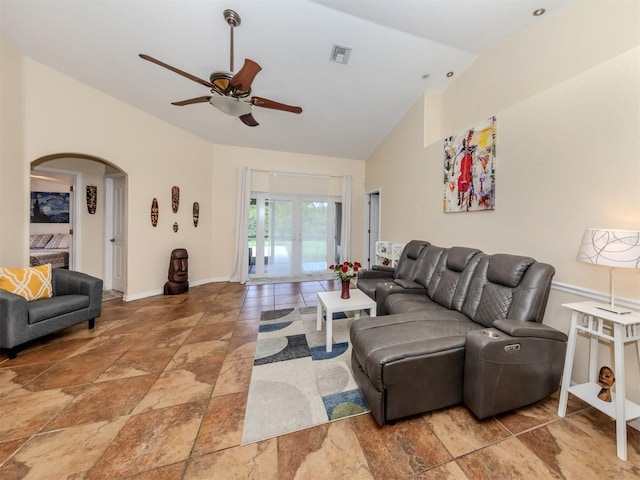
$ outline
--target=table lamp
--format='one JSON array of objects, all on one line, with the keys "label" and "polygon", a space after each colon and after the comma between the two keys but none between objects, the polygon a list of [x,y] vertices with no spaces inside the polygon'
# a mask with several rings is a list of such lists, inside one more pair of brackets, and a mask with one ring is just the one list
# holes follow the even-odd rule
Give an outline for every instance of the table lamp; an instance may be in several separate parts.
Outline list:
[{"label": "table lamp", "polygon": [[610,267],[610,305],[598,307],[604,310],[619,314],[632,313],[627,309],[616,307],[614,303],[614,268],[623,268],[640,269],[640,231],[589,228],[584,233],[578,254],[577,259],[583,262]]}]

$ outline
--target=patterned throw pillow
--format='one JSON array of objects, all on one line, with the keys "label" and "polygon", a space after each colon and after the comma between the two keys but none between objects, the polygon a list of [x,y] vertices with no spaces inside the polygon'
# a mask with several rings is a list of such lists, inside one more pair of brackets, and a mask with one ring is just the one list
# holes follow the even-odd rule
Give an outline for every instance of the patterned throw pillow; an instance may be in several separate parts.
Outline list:
[{"label": "patterned throw pillow", "polygon": [[41,266],[25,268],[4,268],[0,267],[0,288],[23,297],[28,301],[44,298],[48,298],[52,297],[52,282],[51,265],[47,264]]},{"label": "patterned throw pillow", "polygon": [[66,234],[55,234],[47,244],[44,248],[47,249],[60,249],[69,248],[70,242],[70,235]]},{"label": "patterned throw pillow", "polygon": [[35,234],[30,236],[30,249],[41,249],[45,247],[49,241],[53,238],[53,234]]}]

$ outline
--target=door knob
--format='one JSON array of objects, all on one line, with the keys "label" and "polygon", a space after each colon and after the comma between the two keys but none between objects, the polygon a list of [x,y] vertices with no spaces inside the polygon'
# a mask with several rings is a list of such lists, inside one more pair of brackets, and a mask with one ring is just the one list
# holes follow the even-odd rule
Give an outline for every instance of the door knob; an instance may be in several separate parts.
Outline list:
[{"label": "door knob", "polygon": [[110,242],[115,242],[115,240],[116,239],[112,238],[111,237]]}]

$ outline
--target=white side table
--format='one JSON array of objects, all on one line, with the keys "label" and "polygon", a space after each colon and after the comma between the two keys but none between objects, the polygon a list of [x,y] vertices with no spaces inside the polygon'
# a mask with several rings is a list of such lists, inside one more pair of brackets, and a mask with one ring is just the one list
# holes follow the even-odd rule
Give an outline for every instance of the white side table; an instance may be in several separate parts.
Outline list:
[{"label": "white side table", "polygon": [[[568,394],[572,394],[616,420],[617,455],[621,460],[627,461],[627,448],[626,425],[627,421],[640,417],[640,406],[626,399],[625,390],[624,344],[635,340],[640,362],[640,312],[635,311],[629,314],[616,314],[597,308],[598,305],[607,306],[597,302],[577,302],[562,305],[572,310],[572,314],[558,410],[558,415],[564,417],[566,413]],[[612,402],[604,402],[597,397],[601,388],[598,384],[598,339],[612,341],[614,345],[614,371],[616,380],[612,394]],[[589,382],[570,386],[578,330],[587,333],[590,338],[589,361]]]},{"label": "white side table", "polygon": [[322,311],[326,311],[326,352],[332,352],[332,327],[333,313],[342,312],[355,311],[355,319],[359,318],[359,314],[361,310],[369,310],[371,318],[376,316],[376,302],[369,297],[359,289],[350,289],[350,299],[341,299],[341,290],[317,293],[317,330],[322,330]]}]

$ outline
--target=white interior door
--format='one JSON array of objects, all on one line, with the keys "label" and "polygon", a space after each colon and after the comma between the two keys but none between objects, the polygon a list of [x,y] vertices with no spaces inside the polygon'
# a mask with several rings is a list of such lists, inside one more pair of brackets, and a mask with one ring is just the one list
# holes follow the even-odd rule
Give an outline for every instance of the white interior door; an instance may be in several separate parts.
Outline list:
[{"label": "white interior door", "polygon": [[124,176],[119,176],[107,179],[110,188],[106,189],[110,192],[110,197],[107,201],[111,208],[110,217],[107,227],[110,234],[108,245],[108,256],[110,260],[109,264],[111,289],[124,292],[126,287],[126,232],[125,228],[126,222],[126,207],[125,203],[126,199],[126,180]]}]

